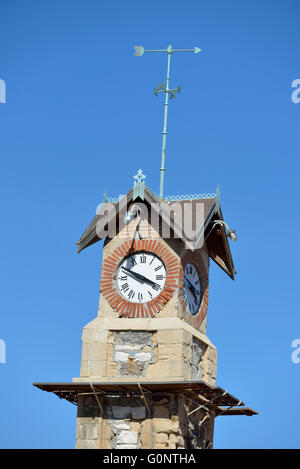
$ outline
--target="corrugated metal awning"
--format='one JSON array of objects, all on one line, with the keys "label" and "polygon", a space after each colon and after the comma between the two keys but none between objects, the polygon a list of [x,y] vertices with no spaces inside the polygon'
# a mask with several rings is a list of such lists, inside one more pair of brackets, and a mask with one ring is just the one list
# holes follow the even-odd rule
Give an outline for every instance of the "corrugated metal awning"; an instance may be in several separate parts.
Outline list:
[{"label": "corrugated metal awning", "polygon": [[212,406],[217,415],[253,415],[258,414],[254,409],[242,407],[244,403],[225,390],[217,386],[211,386],[203,381],[142,381],[138,382],[92,382],[92,387],[90,382],[55,382],[33,383],[33,385],[42,390],[53,393],[59,397],[65,399],[77,405],[78,396],[87,394],[94,395],[95,392],[101,396],[117,396],[121,394],[129,394],[140,393],[141,387],[145,393],[174,392],[183,394],[201,404],[203,400],[207,401],[206,405]]}]

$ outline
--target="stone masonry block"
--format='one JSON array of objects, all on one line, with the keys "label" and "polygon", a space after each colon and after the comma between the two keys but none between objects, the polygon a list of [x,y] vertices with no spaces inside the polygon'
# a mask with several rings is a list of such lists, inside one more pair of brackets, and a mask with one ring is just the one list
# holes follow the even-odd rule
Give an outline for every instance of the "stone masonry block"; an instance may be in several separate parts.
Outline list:
[{"label": "stone masonry block", "polygon": [[106,360],[106,345],[104,345],[97,343],[83,343],[82,350],[82,360]]},{"label": "stone masonry block", "polygon": [[79,438],[81,439],[85,439],[94,440],[98,438],[98,424],[82,423],[79,426]]},{"label": "stone masonry block", "polygon": [[146,377],[148,378],[169,377],[170,375],[170,365],[169,361],[165,360],[167,361],[159,361],[158,363],[150,364],[147,369],[147,372]]},{"label": "stone masonry block", "polygon": [[128,406],[112,406],[112,411],[114,418],[122,420],[131,418],[134,420],[142,420],[146,418],[146,410],[144,406],[136,406],[132,407]]},{"label": "stone masonry block", "polygon": [[85,360],[81,362],[81,365],[80,376],[89,376],[89,361]]},{"label": "stone masonry block", "polygon": [[137,420],[142,420],[146,418],[146,408],[144,407],[132,407],[131,410],[132,419]]},{"label": "stone masonry block", "polygon": [[170,343],[172,344],[159,344],[158,347],[158,352],[159,360],[165,360],[163,359],[172,360],[181,360],[182,356],[182,348],[180,343],[176,344],[174,343]]},{"label": "stone masonry block", "polygon": [[106,361],[92,360],[90,361],[89,376],[106,376]]},{"label": "stone masonry block", "polygon": [[115,377],[117,373],[118,369],[118,366],[116,362],[109,362],[107,366],[107,370],[106,372],[108,377]]},{"label": "stone masonry block", "polygon": [[153,344],[157,344],[158,339],[157,335],[157,331],[156,331],[154,332],[153,332],[152,336],[152,340]]},{"label": "stone masonry block", "polygon": [[109,362],[113,360],[114,351],[114,347],[113,344],[107,344],[107,361]]},{"label": "stone masonry block", "polygon": [[183,362],[182,365],[182,376],[186,379],[191,379],[191,367],[189,363]]},{"label": "stone masonry block", "polygon": [[152,419],[148,419],[144,420],[141,424],[141,431],[147,433],[148,433],[152,431]]},{"label": "stone masonry block", "polygon": [[122,430],[130,430],[130,423],[123,420],[110,420],[110,426],[112,431],[116,434]]},{"label": "stone masonry block", "polygon": [[182,339],[183,343],[189,346],[191,346],[193,338],[192,334],[185,330],[183,330],[182,333]]},{"label": "stone masonry block", "polygon": [[180,360],[176,361],[172,361],[170,362],[171,370],[171,376],[178,377],[182,377],[183,375],[183,362]]},{"label": "stone masonry block", "polygon": [[114,341],[114,331],[109,331],[108,333],[107,342],[112,344]]},{"label": "stone masonry block", "polygon": [[139,433],[140,431],[141,421],[131,421],[130,424],[130,430],[135,431]]},{"label": "stone masonry block", "polygon": [[182,343],[183,335],[183,330],[181,329],[170,329],[166,330],[162,329],[164,330],[158,330],[157,333],[158,340],[158,344],[169,344],[171,343],[176,344],[180,344]]},{"label": "stone masonry block", "polygon": [[76,448],[79,449],[97,449],[98,447],[98,443],[96,439],[79,439],[78,441],[77,439]]},{"label": "stone masonry block", "polygon": [[164,443],[168,442],[169,437],[167,433],[156,433],[154,436],[154,442],[157,443]]},{"label": "stone masonry block", "polygon": [[154,420],[153,418],[153,431],[159,433],[159,432],[164,433],[177,433],[179,430],[179,422],[172,422],[171,420],[159,418],[155,418]]},{"label": "stone masonry block", "polygon": [[112,409],[113,417],[120,420],[127,419],[131,418],[131,407],[119,406],[112,406]]},{"label": "stone masonry block", "polygon": [[141,439],[141,444],[143,449],[151,449],[152,447],[152,434],[150,433],[143,432],[140,439]]},{"label": "stone masonry block", "polygon": [[170,417],[169,411],[168,407],[160,405],[156,405],[158,406],[154,406],[153,415],[154,418],[164,418],[169,419]]},{"label": "stone masonry block", "polygon": [[210,346],[209,345],[207,352],[207,356],[208,360],[213,361],[211,362],[216,362],[217,360],[217,350],[214,348]]},{"label": "stone masonry block", "polygon": [[[105,439],[110,440],[113,436],[113,432],[112,428],[109,424],[109,423],[110,422],[105,419],[103,419],[102,422],[102,438]],[[129,427],[130,429],[130,426]]]},{"label": "stone masonry block", "polygon": [[94,330],[89,328],[83,328],[82,337],[82,341],[85,342],[92,342],[93,340],[94,334]]},{"label": "stone masonry block", "polygon": [[139,449],[139,446],[138,445],[124,444],[120,444],[116,445],[115,449],[122,449],[126,450],[127,448],[127,450],[134,449]]},{"label": "stone masonry block", "polygon": [[111,440],[102,440],[101,447],[101,449],[112,449]]},{"label": "stone masonry block", "polygon": [[106,330],[96,330],[95,333],[94,338],[95,342],[104,343],[106,344],[107,343],[108,335],[108,331]]}]

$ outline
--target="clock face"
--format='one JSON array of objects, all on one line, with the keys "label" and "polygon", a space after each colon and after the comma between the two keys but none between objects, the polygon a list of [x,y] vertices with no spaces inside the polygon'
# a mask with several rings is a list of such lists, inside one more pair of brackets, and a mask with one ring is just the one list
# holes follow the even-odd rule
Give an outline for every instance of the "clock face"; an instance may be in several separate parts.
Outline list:
[{"label": "clock face", "polygon": [[138,252],[129,256],[122,262],[117,270],[117,276],[116,274],[118,288],[121,295],[124,298],[128,301],[134,303],[146,303],[152,300],[160,294],[164,286],[166,277],[166,269],[164,264],[158,256],[149,252]]},{"label": "clock face", "polygon": [[184,269],[184,277],[183,296],[185,303],[186,307],[190,314],[194,315],[198,312],[201,302],[201,295],[202,297],[201,288],[201,284],[200,277],[196,268],[193,263],[187,263]]}]

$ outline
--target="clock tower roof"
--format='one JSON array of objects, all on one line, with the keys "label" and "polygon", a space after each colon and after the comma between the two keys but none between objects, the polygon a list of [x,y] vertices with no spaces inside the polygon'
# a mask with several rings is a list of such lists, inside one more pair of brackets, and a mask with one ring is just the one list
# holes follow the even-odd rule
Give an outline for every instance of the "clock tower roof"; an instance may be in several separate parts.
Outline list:
[{"label": "clock tower roof", "polygon": [[[219,194],[219,189],[216,194],[192,195],[180,198],[179,196],[169,197],[170,200],[161,200],[145,184],[142,191],[137,191],[135,186],[124,196],[117,199],[109,199],[105,195],[105,200],[98,208],[96,214],[82,235],[77,243],[78,249],[78,253],[86,248],[102,239],[113,237],[108,234],[108,226],[116,225],[116,230],[115,235],[120,231],[124,216],[131,205],[142,203],[146,206],[151,206],[151,214],[156,211],[159,216],[169,226],[176,236],[184,241],[188,249],[194,250],[199,249],[198,244],[201,236],[208,250],[209,255],[214,262],[233,280],[236,272],[234,266],[230,248],[220,205]],[[186,230],[176,219],[183,220],[182,213],[185,209],[189,209],[191,214],[190,224],[195,227],[194,235],[191,237],[186,236]],[[196,205],[201,204],[203,212],[203,216],[198,220],[196,216]],[[148,220],[151,225],[151,217],[148,215]]]}]

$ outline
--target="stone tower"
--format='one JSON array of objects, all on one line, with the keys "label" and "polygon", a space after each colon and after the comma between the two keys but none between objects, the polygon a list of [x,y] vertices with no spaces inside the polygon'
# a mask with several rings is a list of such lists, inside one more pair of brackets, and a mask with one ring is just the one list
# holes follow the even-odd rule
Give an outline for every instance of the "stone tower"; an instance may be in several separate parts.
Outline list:
[{"label": "stone tower", "polygon": [[235,272],[228,240],[234,233],[226,229],[220,206],[219,194],[178,198],[174,201],[160,199],[144,184],[144,177],[140,170],[135,184],[128,194],[118,200],[106,199],[98,209],[97,214],[78,242],[78,252],[104,238],[99,307],[96,317],[84,327],[82,337],[82,356],[80,376],[67,383],[34,383],[41,389],[52,392],[78,405],[76,441],[76,448],[158,449],[213,448],[214,419],[220,415],[254,415],[255,411],[244,406],[243,402],[216,385],[217,365],[217,350],[206,334],[209,288],[209,266],[211,258],[233,280]]}]

